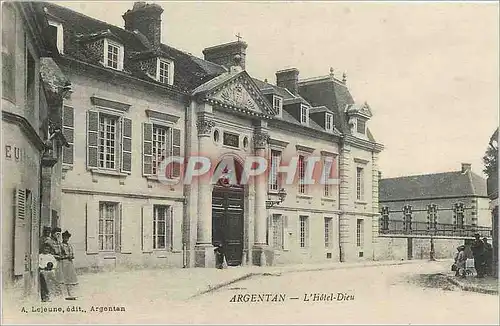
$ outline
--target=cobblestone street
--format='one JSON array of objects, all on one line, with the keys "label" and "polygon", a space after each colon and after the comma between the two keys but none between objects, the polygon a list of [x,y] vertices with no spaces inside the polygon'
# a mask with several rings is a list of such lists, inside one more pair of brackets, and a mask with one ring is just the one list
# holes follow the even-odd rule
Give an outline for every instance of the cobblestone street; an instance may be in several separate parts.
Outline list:
[{"label": "cobblestone street", "polygon": [[[232,268],[221,271],[212,269],[195,269],[151,270],[80,275],[80,299],[74,302],[62,301],[41,304],[27,303],[14,306],[4,306],[4,322],[11,323],[217,323],[400,323],[498,323],[498,296],[461,291],[457,288],[421,284],[417,276],[447,272],[449,261],[439,262],[405,262],[399,265],[364,267],[360,264],[340,264],[336,266],[322,266],[330,270],[307,271],[321,266],[295,266],[300,272],[291,272],[291,267],[270,267],[266,268],[246,267]],[[314,293],[333,293],[336,297],[334,301],[314,301]],[[53,312],[39,313],[32,311],[33,307],[64,308],[64,313]],[[111,307],[124,307],[126,311],[103,311]],[[82,308],[85,312],[65,311],[73,306]],[[344,298],[354,296],[353,300],[340,300],[339,292],[344,294]],[[250,302],[259,300],[258,293],[265,302]],[[27,312],[20,312],[24,306]],[[477,311],[473,316],[469,311]]]}]

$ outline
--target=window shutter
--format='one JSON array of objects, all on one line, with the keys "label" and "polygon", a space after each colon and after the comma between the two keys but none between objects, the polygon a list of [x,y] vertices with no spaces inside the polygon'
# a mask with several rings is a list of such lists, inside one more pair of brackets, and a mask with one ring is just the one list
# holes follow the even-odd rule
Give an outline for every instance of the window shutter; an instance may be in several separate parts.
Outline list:
[{"label": "window shutter", "polygon": [[182,251],[182,208],[179,206],[171,206],[169,210],[170,214],[171,227],[169,231],[172,239],[171,246],[172,251]]},{"label": "window shutter", "polygon": [[273,230],[272,226],[273,220],[273,215],[271,214],[267,216],[267,245],[271,246],[275,245],[273,243]]},{"label": "window shutter", "polygon": [[90,110],[87,113],[87,168],[98,168],[98,138],[99,116],[99,112]]},{"label": "window shutter", "polygon": [[143,123],[143,175],[147,176],[152,174],[152,141],[153,125],[150,123]]},{"label": "window shutter", "polygon": [[74,108],[67,106],[63,106],[63,114],[62,121],[63,127],[62,131],[65,138],[69,145],[69,147],[63,147],[63,164],[73,164],[74,160]]},{"label": "window shutter", "polygon": [[282,216],[283,220],[283,250],[289,250],[289,240],[288,221],[288,216],[284,216],[284,215]]},{"label": "window shutter", "polygon": [[99,249],[98,235],[99,213],[100,215],[99,208],[99,201],[88,201],[86,207],[86,250],[87,254],[96,254]]},{"label": "window shutter", "polygon": [[26,251],[26,223],[25,219],[26,211],[26,192],[24,189],[20,189],[16,188],[14,196],[15,223],[14,238],[14,275],[23,275],[25,271],[25,267],[27,262]]},{"label": "window shutter", "polygon": [[[181,153],[181,133],[180,129],[173,129],[172,138],[172,156],[176,157],[180,157]],[[172,165],[172,177],[175,178],[180,176],[180,163],[178,162],[173,162]]]},{"label": "window shutter", "polygon": [[134,239],[137,239],[136,235],[139,228],[138,210],[130,203],[125,202],[121,204],[121,222],[120,243],[121,253],[132,253],[134,246]]},{"label": "window shutter", "polygon": [[121,147],[122,145],[121,158],[121,172],[131,173],[131,168],[132,136],[132,120],[127,118],[122,118],[122,142]]},{"label": "window shutter", "polygon": [[153,205],[146,205],[142,207],[142,248],[143,252],[152,252],[153,248]]}]

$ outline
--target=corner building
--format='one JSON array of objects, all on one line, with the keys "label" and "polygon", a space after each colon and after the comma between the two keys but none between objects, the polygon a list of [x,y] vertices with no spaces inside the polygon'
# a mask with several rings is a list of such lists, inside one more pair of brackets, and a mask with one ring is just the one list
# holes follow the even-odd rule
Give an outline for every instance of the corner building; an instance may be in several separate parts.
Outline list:
[{"label": "corner building", "polygon": [[[378,234],[378,179],[377,156],[383,147],[374,140],[367,126],[372,113],[368,105],[356,103],[350,95],[345,78],[339,79],[332,75],[300,81],[298,69],[276,71],[276,85],[253,78],[246,71],[246,42],[237,41],[205,48],[202,59],[161,43],[161,7],[155,4],[137,3],[123,15],[125,29],[99,21],[54,4],[41,2],[59,50],[58,64],[72,83],[73,95],[64,101],[63,113],[69,148],[63,152],[61,215],[61,226],[72,231],[76,266],[83,269],[146,267],[214,267],[214,244],[223,243],[229,265],[266,265],[373,259],[373,250]],[[229,186],[203,178],[195,178],[188,185],[181,182],[186,164],[172,164],[165,172],[167,177],[180,182],[168,186],[157,179],[159,163],[168,156],[190,157],[200,155],[209,157],[215,170],[221,163],[236,171],[237,182]],[[336,185],[308,185],[303,183],[308,156],[332,163],[331,176],[341,179]],[[269,162],[269,171],[246,184],[241,183],[241,173],[247,156],[261,156]],[[277,173],[278,161],[286,165],[294,158],[298,159],[296,183],[287,184],[282,173]]]}]

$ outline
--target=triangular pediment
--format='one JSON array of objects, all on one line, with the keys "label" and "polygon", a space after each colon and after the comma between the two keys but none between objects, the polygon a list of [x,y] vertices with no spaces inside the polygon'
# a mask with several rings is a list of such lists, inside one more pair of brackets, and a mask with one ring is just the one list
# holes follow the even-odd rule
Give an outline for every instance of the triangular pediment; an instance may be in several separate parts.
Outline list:
[{"label": "triangular pediment", "polygon": [[228,72],[217,77],[198,88],[194,93],[203,93],[204,99],[217,105],[251,115],[268,116],[273,116],[277,114],[270,104],[262,94],[248,74],[244,70],[237,73]]}]

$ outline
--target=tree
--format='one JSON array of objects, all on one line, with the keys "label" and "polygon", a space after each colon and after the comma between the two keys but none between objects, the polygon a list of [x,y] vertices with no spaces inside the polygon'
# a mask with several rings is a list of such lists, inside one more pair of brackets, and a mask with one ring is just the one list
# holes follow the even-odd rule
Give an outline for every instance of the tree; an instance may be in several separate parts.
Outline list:
[{"label": "tree", "polygon": [[485,167],[483,171],[488,177],[492,177],[498,173],[498,127],[490,139],[485,155],[483,157],[483,162]]}]

